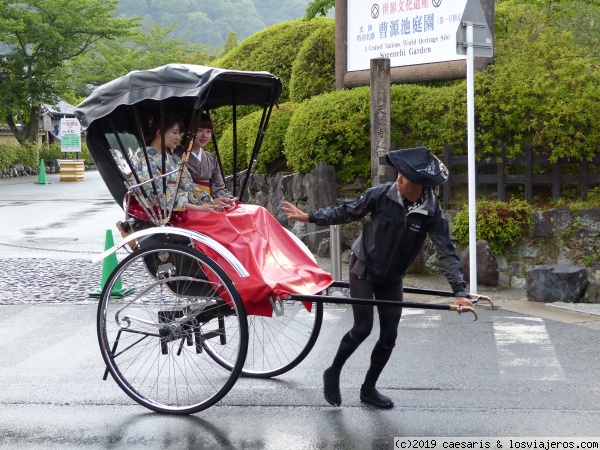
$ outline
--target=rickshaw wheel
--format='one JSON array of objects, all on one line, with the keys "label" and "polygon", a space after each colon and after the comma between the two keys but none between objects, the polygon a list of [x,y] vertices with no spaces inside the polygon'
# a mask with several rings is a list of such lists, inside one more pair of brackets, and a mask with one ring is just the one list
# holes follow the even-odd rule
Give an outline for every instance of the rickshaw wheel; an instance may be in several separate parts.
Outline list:
[{"label": "rickshaw wheel", "polygon": [[[283,315],[278,315],[274,312],[272,317],[267,317],[252,315],[247,315],[249,333],[248,350],[245,364],[242,370],[241,376],[258,378],[268,378],[283,374],[295,367],[304,360],[312,349],[318,337],[321,328],[323,317],[323,304],[319,302],[311,303],[310,313],[301,301],[283,300]],[[234,366],[235,360],[233,353],[229,354],[226,347],[217,347],[208,341],[204,343],[206,352],[212,356],[220,364],[230,371]]]},{"label": "rickshaw wheel", "polygon": [[[100,349],[108,370],[121,388],[136,402],[156,412],[176,414],[191,414],[210,407],[224,397],[233,386],[241,372],[246,357],[248,342],[248,331],[245,311],[237,290],[223,269],[209,257],[189,247],[170,244],[159,244],[137,250],[121,261],[109,276],[102,292],[97,315],[97,326]],[[225,371],[204,349],[208,342],[211,347],[226,346],[232,359],[232,367]]]}]

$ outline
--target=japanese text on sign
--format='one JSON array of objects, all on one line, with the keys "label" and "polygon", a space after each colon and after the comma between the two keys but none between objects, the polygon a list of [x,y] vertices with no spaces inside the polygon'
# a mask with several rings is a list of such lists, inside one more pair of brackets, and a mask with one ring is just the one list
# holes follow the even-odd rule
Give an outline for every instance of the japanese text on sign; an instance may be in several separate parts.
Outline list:
[{"label": "japanese text on sign", "polygon": [[348,71],[368,70],[372,58],[389,58],[391,67],[395,67],[465,59],[463,55],[456,55],[456,29],[460,22],[467,0],[404,0],[377,2],[370,0],[348,0],[347,9],[348,19],[347,51]]},{"label": "japanese text on sign", "polygon": [[78,120],[74,118],[61,119],[60,135],[61,137],[61,152],[81,152],[81,126]]}]

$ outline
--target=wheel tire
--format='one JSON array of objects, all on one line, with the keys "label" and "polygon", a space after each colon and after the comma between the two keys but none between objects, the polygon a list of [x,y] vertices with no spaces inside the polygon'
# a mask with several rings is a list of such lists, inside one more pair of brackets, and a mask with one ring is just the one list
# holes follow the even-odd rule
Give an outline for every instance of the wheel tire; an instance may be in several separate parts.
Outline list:
[{"label": "wheel tire", "polygon": [[[223,398],[235,383],[244,365],[248,343],[248,331],[245,311],[237,290],[223,269],[212,259],[192,248],[170,244],[158,244],[137,250],[120,262],[107,279],[100,299],[97,317],[97,327],[100,349],[108,370],[121,388],[136,402],[156,412],[175,414],[191,414],[208,408]],[[218,349],[225,341],[232,357],[232,367],[225,371],[204,349],[206,343]],[[124,289],[132,288],[132,292],[117,296],[120,286]]]},{"label": "wheel tire", "polygon": [[[283,315],[279,316],[274,313],[272,317],[267,317],[252,315],[248,316],[249,340],[247,356],[241,375],[246,377],[267,378],[283,374],[295,367],[304,360],[312,349],[318,337],[321,328],[323,317],[323,304],[319,302],[312,303],[310,313],[305,307],[303,303],[298,301],[288,300],[284,301]],[[206,352],[210,355],[220,364],[230,371],[234,365],[234,360],[226,351],[226,347],[215,348],[209,343],[205,343]]]}]

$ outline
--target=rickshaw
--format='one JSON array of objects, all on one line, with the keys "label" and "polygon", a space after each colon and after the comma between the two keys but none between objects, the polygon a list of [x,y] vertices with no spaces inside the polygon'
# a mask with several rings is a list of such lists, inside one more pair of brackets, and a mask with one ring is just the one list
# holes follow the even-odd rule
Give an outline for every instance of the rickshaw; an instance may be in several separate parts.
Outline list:
[{"label": "rickshaw", "polygon": [[[333,288],[347,288],[349,283],[333,279],[319,267],[312,254],[297,237],[277,222],[265,209],[244,203],[249,181],[272,111],[282,92],[281,80],[268,72],[235,71],[196,65],[169,64],[152,70],[135,71],[101,86],[76,108],[76,114],[86,132],[86,143],[100,174],[114,199],[122,206],[129,232],[119,243],[94,258],[97,262],[123,248],[128,253],[106,279],[98,304],[97,331],[100,350],[106,366],[104,380],[110,374],[124,392],[139,404],[157,412],[175,414],[192,414],[212,406],[224,397],[239,377],[271,377],[283,374],[299,364],[313,348],[322,324],[324,303],[380,305],[387,301],[372,299],[356,299],[331,294]],[[190,149],[201,115],[221,108],[231,108],[234,135],[233,164],[233,194],[239,198],[238,206],[222,214],[178,211],[165,193],[178,192],[179,184],[167,187],[167,173],[164,169],[151,174],[144,137],[144,125],[150,120],[163,121],[167,111],[178,111],[188,126],[181,143],[184,149]],[[237,108],[250,105],[263,110],[248,165],[238,172],[239,159],[235,147]],[[474,309],[444,304],[403,302],[402,307],[450,310],[476,314]],[[407,293],[453,296],[451,292],[404,288]],[[141,180],[138,172],[140,165],[147,165],[151,180]],[[151,199],[147,192],[162,182],[162,193]],[[491,301],[488,297],[472,294],[471,299]],[[213,136],[215,152],[220,161],[217,143]],[[185,169],[182,159],[177,176]]]}]

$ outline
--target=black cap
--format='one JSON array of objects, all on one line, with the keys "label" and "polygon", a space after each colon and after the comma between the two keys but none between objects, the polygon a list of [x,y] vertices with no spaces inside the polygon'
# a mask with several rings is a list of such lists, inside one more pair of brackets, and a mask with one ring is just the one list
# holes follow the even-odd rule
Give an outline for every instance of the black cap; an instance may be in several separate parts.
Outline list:
[{"label": "black cap", "polygon": [[447,169],[443,163],[426,147],[419,147],[414,148],[390,151],[386,156],[386,163],[394,167],[407,178],[414,183],[426,186],[437,186],[443,184],[448,178],[449,174]]}]

